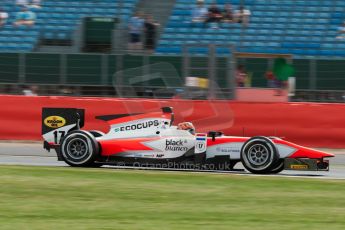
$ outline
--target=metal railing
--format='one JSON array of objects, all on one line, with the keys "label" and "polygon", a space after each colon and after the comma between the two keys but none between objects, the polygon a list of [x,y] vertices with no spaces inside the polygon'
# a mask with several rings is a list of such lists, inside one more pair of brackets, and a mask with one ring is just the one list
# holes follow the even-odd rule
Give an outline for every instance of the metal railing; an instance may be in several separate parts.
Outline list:
[{"label": "metal railing", "polygon": [[[145,53],[129,54],[125,51],[120,54],[113,55],[109,54],[83,54],[79,53],[69,54],[31,53],[5,54],[0,52],[0,93],[21,94],[24,87],[38,86],[40,95],[68,95],[150,97],[166,98],[173,97],[193,98],[195,99],[210,98],[233,99],[236,85],[235,78],[236,66],[240,64],[245,66],[248,77],[247,87],[265,88],[269,87],[266,72],[272,69],[273,57],[266,58],[235,56],[233,50],[226,55],[217,56],[217,46],[205,46],[209,50],[203,55],[198,55],[192,52],[193,46],[186,46],[183,54],[179,56],[155,55]],[[343,102],[345,90],[345,68],[342,60],[319,60],[293,59],[289,62],[295,67],[296,87],[296,95],[290,98],[293,101]],[[194,83],[190,86],[190,76]],[[200,87],[194,81],[199,81]],[[205,79],[208,83],[205,88]]]}]

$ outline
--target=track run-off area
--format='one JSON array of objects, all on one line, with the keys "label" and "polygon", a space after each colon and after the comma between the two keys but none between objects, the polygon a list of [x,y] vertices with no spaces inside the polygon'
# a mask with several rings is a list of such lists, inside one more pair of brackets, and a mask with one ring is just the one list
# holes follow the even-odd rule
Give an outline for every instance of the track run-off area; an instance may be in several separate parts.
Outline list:
[{"label": "track run-off area", "polygon": [[[0,165],[19,165],[38,166],[61,167],[69,167],[63,162],[57,161],[55,151],[48,152],[43,149],[42,143],[36,142],[0,142]],[[345,149],[321,149],[335,155],[335,157],[330,159],[330,171],[326,172],[285,171],[277,175],[264,175],[267,176],[273,176],[296,177],[326,179],[345,179]],[[235,166],[236,171],[201,171],[205,173],[224,173],[242,175],[254,175],[243,171],[243,165],[239,164]],[[137,169],[139,168],[115,166],[103,166],[104,170],[127,169]],[[167,170],[165,169],[160,169],[144,168],[147,170]],[[180,170],[169,169],[171,172]]]}]

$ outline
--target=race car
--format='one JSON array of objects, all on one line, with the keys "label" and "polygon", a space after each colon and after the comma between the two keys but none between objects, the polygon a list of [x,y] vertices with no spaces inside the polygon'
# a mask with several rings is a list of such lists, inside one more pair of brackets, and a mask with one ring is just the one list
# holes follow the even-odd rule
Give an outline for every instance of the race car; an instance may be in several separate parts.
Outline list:
[{"label": "race car", "polygon": [[65,161],[68,165],[78,167],[95,167],[105,165],[128,165],[141,167],[145,166],[166,168],[177,167],[189,169],[208,170],[233,170],[235,165],[240,161],[248,172],[259,174],[273,174],[288,170],[329,171],[329,163],[328,158],[335,156],[332,154],[297,145],[277,137],[258,136],[254,137],[224,136],[222,132],[212,131],[205,133],[194,133],[190,125],[173,126],[174,116],[172,108],[164,107],[160,112],[129,114],[120,114],[99,116],[95,117],[108,123],[110,127],[108,133],[92,130],[88,131],[80,129],[84,126],[85,109],[71,108],[42,108],[42,133],[44,141],[44,148],[48,150],[52,149],[56,151],[58,160]]}]

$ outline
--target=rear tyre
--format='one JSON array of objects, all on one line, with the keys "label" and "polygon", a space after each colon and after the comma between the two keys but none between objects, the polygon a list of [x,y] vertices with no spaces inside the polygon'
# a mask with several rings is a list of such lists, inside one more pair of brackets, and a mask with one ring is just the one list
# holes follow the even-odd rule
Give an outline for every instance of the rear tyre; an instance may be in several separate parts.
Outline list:
[{"label": "rear tyre", "polygon": [[259,174],[267,174],[272,172],[270,171],[276,168],[279,157],[277,149],[273,142],[269,138],[263,137],[254,137],[245,142],[241,150],[241,159],[242,163],[247,170],[252,173]]},{"label": "rear tyre", "polygon": [[[95,138],[104,136],[106,134],[102,132],[97,130],[90,130],[92,131],[87,131],[91,134],[95,137]],[[99,168],[103,166],[103,164],[98,162],[94,162],[94,163],[88,166],[89,167],[95,168]]]},{"label": "rear tyre", "polygon": [[92,134],[86,131],[78,130],[67,134],[61,141],[60,150],[63,159],[68,165],[78,167],[92,167],[95,165],[95,161],[99,153],[99,147],[97,142]]},{"label": "rear tyre", "polygon": [[100,137],[106,135],[102,132],[97,130],[92,130],[88,132],[90,133],[95,137]]}]

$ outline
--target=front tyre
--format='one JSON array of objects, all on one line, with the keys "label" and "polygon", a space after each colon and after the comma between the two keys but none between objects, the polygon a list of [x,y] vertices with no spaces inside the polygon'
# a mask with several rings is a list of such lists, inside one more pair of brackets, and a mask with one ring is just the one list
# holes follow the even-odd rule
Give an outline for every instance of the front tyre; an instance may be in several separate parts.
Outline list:
[{"label": "front tyre", "polygon": [[69,133],[62,139],[60,147],[60,152],[64,160],[68,165],[78,167],[92,167],[95,163],[95,161],[99,153],[99,147],[97,142],[92,134],[86,131],[80,130]]},{"label": "front tyre", "polygon": [[279,159],[277,163],[276,162],[276,167],[271,170],[270,173],[273,174],[277,174],[283,171],[285,167],[284,162],[284,160],[283,159]]},{"label": "front tyre", "polygon": [[271,173],[273,169],[277,168],[277,163],[279,159],[279,155],[277,149],[275,145],[269,138],[263,137],[253,137],[246,142],[243,146],[241,150],[241,159],[242,163],[246,169],[250,172],[257,174],[266,174]]}]

